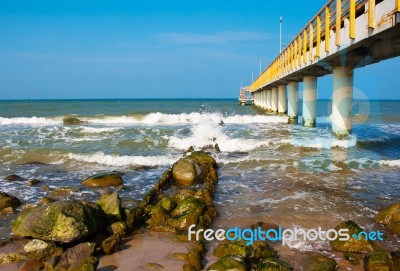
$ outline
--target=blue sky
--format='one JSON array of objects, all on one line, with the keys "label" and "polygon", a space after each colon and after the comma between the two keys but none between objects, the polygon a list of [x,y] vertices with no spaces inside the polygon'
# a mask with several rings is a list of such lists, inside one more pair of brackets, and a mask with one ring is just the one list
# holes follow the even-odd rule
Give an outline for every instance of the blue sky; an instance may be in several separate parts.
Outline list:
[{"label": "blue sky", "polygon": [[[216,0],[188,1],[109,1],[96,0],[78,1],[55,0],[27,1],[1,0],[0,5],[0,99],[111,98],[230,98],[237,97],[241,79],[249,85],[253,71],[255,78],[259,73],[259,58],[262,57],[263,67],[276,57],[279,51],[279,15],[284,17],[284,43],[288,43],[324,4],[326,0],[288,1],[243,0],[229,1]],[[396,58],[354,71],[356,92],[373,99],[400,99],[398,68],[400,63],[400,58]],[[331,94],[331,76],[319,79],[319,98],[329,98]]]}]

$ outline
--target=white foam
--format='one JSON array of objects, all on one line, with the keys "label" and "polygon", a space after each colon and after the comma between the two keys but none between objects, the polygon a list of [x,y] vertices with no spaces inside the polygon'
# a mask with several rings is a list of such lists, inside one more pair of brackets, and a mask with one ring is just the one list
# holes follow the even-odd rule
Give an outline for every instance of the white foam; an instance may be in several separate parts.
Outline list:
[{"label": "white foam", "polygon": [[176,155],[154,156],[127,156],[107,155],[101,152],[90,154],[77,154],[71,153],[66,156],[70,159],[81,162],[91,163],[95,163],[108,166],[158,166],[171,165],[182,156],[180,155]]},{"label": "white foam", "polygon": [[63,123],[61,119],[54,119],[41,117],[37,117],[33,116],[35,117],[26,117],[8,118],[0,117],[0,125],[24,125],[22,124],[31,125],[58,125]]},{"label": "white foam", "polygon": [[396,160],[381,160],[380,163],[382,165],[393,167],[400,167],[400,159]]},{"label": "white foam", "polygon": [[307,199],[308,195],[308,193],[303,191],[298,191],[300,192],[296,192],[292,195],[284,197],[277,199],[273,199],[269,198],[265,199],[259,201],[260,204],[265,203],[274,204],[282,202],[282,201],[291,200]]},{"label": "white foam", "polygon": [[316,148],[319,149],[330,149],[334,147],[348,148],[353,147],[356,145],[357,139],[354,135],[351,135],[349,139],[345,140],[339,140],[331,137],[327,138],[325,137],[303,138],[294,138],[286,142],[298,147]]},{"label": "white foam", "polygon": [[101,133],[114,132],[119,130],[123,128],[117,127],[103,128],[95,127],[83,126],[79,128],[83,131],[81,132],[90,133],[95,133],[93,134]]}]

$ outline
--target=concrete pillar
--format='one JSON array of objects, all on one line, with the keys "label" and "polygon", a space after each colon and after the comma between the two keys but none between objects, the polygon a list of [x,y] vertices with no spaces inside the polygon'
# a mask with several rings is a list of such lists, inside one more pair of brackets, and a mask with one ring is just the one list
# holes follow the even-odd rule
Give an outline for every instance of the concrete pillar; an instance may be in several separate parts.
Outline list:
[{"label": "concrete pillar", "polygon": [[287,109],[286,100],[286,85],[280,85],[278,88],[278,113],[281,114],[285,114]]},{"label": "concrete pillar", "polygon": [[298,122],[298,83],[296,82],[290,82],[288,86],[288,109],[289,123],[297,124]]},{"label": "concrete pillar", "polygon": [[265,109],[266,109],[266,90],[263,90],[262,93],[262,108]]},{"label": "concrete pillar", "polygon": [[302,120],[303,126],[310,127],[315,127],[316,121],[316,112],[317,90],[317,78],[312,76],[307,76],[303,78],[303,109]]},{"label": "concrete pillar", "polygon": [[270,111],[271,109],[271,90],[267,90],[267,110]]},{"label": "concrete pillar", "polygon": [[353,67],[333,67],[333,87],[332,110],[332,114],[331,118],[332,122],[332,132],[336,137],[340,139],[348,137],[351,132],[352,126],[352,115],[353,91]]},{"label": "concrete pillar", "polygon": [[277,87],[273,87],[271,93],[271,108],[272,112],[276,113],[278,110],[278,89]]}]

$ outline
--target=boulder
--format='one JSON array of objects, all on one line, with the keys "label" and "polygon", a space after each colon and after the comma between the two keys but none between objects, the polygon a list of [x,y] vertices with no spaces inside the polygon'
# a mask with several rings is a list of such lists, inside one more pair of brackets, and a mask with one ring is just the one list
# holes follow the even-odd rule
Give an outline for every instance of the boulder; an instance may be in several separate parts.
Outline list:
[{"label": "boulder", "polygon": [[172,172],[173,178],[177,184],[187,186],[195,185],[197,176],[200,174],[200,168],[196,166],[192,159],[191,159],[190,156],[183,158],[178,161],[173,165]]},{"label": "boulder", "polygon": [[163,226],[167,225],[167,222],[170,217],[169,213],[163,208],[161,206],[157,205],[156,206],[152,206],[147,208],[146,211],[146,213],[149,218],[146,222],[149,226]]},{"label": "boulder", "polygon": [[197,271],[195,267],[189,264],[184,264],[183,267],[183,271]]},{"label": "boulder", "polygon": [[376,223],[387,224],[388,224],[393,214],[398,213],[400,213],[400,202],[393,204],[383,209],[376,214],[374,218]]},{"label": "boulder", "polygon": [[45,270],[52,271],[78,271],[76,270],[85,271],[95,271],[97,267],[98,263],[98,259],[94,255],[95,248],[95,244],[86,242],[85,243],[81,243],[71,248],[64,252],[61,256],[53,258],[46,262],[45,263]]},{"label": "boulder", "polygon": [[20,253],[12,252],[8,253],[0,253],[0,265],[4,264],[8,264],[15,263],[25,260],[26,260],[26,256]]},{"label": "boulder", "polygon": [[151,270],[161,270],[165,268],[160,264],[156,263],[154,263],[148,262],[150,263],[146,263],[146,269]]},{"label": "boulder", "polygon": [[25,262],[20,266],[19,271],[39,271],[43,270],[44,265],[43,262],[34,260],[29,260]]},{"label": "boulder", "polygon": [[[256,270],[261,271],[292,271],[293,269],[291,265],[284,261],[283,260],[271,257],[267,257],[269,258],[264,258],[260,260],[257,266],[259,268]],[[307,269],[303,269],[308,271],[310,271]]]},{"label": "boulder", "polygon": [[230,270],[239,271],[245,271],[247,270],[247,266],[244,258],[239,256],[233,255],[228,255],[220,259],[207,268],[207,271],[232,271]]},{"label": "boulder", "polygon": [[116,222],[112,224],[108,227],[107,226],[107,231],[112,234],[114,234],[121,235],[121,236],[125,235],[127,228],[127,226],[125,222],[119,221],[121,222]]},{"label": "boulder", "polygon": [[354,253],[347,251],[344,254],[344,258],[349,261],[352,265],[357,265],[359,264],[359,260],[358,256]]},{"label": "boulder", "polygon": [[10,182],[19,181],[25,181],[25,178],[24,178],[20,176],[15,174],[12,174],[7,176],[3,179]]},{"label": "boulder", "polygon": [[190,225],[197,224],[199,217],[204,213],[205,209],[205,204],[204,200],[200,198],[196,198],[193,196],[189,196],[184,199],[180,201],[176,208],[170,213],[172,217],[167,220],[167,224],[180,231],[187,231]]},{"label": "boulder", "polygon": [[108,255],[112,254],[115,251],[116,247],[120,242],[122,240],[122,236],[119,234],[114,234],[104,240],[101,244],[102,249],[105,254]]},{"label": "boulder", "polygon": [[302,265],[304,270],[311,271],[335,271],[337,267],[337,265],[336,261],[323,255],[319,253],[313,252],[309,252],[304,260],[303,265]]},{"label": "boulder", "polygon": [[55,256],[63,254],[63,250],[55,245],[54,242],[48,242],[38,239],[33,239],[28,243],[24,246],[24,250],[27,254],[28,258],[35,260],[38,260],[50,258],[51,256]]},{"label": "boulder", "polygon": [[163,197],[162,199],[158,201],[156,205],[161,207],[168,212],[170,212],[176,207],[176,203],[171,199],[168,197]]},{"label": "boulder", "polygon": [[348,229],[348,234],[350,235],[350,239],[346,241],[339,241],[339,237],[335,240],[331,241],[331,244],[334,249],[345,252],[347,251],[354,252],[366,252],[373,251],[373,247],[370,241],[366,240],[364,235],[361,236],[360,241],[358,238],[354,238],[353,235],[357,237],[359,233],[363,231],[363,230],[355,221],[349,220],[338,225],[335,229],[338,231],[342,229]]},{"label": "boulder", "polygon": [[221,244],[214,250],[213,255],[219,258],[222,258],[228,255],[235,255],[240,256],[245,258],[246,257],[250,254],[249,251],[249,247],[245,245],[247,244],[245,242],[239,241],[231,241],[233,242],[229,242]]},{"label": "boulder", "polygon": [[27,181],[27,185],[29,186],[33,186],[40,183],[42,181],[35,179],[31,179]]},{"label": "boulder", "polygon": [[120,173],[110,172],[112,173],[105,173],[99,174],[89,177],[82,182],[81,184],[87,186],[93,187],[110,186],[119,186],[123,184],[123,180]]},{"label": "boulder", "polygon": [[9,209],[12,211],[17,207],[21,205],[21,203],[19,199],[6,193],[0,192],[0,211],[2,211],[8,208]]},{"label": "boulder", "polygon": [[12,224],[12,230],[13,234],[26,237],[31,237],[44,240],[68,243],[79,241],[104,229],[107,220],[107,216],[99,206],[91,202],[79,201],[58,201],[41,207],[27,210],[21,213]]},{"label": "boulder", "polygon": [[[364,258],[364,269],[367,271],[388,271],[392,269],[389,269],[390,263],[390,259],[386,253],[381,251],[375,251],[367,254]],[[394,269],[392,270],[396,270],[398,269]]]},{"label": "boulder", "polygon": [[117,192],[115,192],[111,194],[103,194],[100,199],[97,203],[102,209],[106,214],[108,218],[108,221],[111,223],[122,220],[121,200]]}]

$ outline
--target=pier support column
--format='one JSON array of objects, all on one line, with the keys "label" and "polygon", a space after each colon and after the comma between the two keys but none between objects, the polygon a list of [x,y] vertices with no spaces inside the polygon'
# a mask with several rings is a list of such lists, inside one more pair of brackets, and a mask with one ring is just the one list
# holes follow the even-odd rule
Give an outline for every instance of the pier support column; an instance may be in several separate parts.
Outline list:
[{"label": "pier support column", "polygon": [[316,112],[317,90],[317,78],[312,76],[307,76],[303,78],[303,109],[302,120],[303,126],[310,127],[315,127],[316,121]]},{"label": "pier support column", "polygon": [[347,138],[351,132],[352,126],[352,115],[353,91],[353,67],[339,67],[333,67],[333,87],[332,110],[332,132],[336,137],[340,139]]},{"label": "pier support column", "polygon": [[267,110],[270,111],[271,109],[271,90],[267,90]]},{"label": "pier support column", "polygon": [[263,109],[266,109],[266,90],[263,90],[262,93],[262,105]]},{"label": "pier support column", "polygon": [[286,85],[280,85],[278,88],[278,113],[281,114],[285,114],[287,109],[286,100]]},{"label": "pier support column", "polygon": [[288,86],[288,109],[289,123],[293,124],[297,124],[298,122],[298,83],[296,82],[290,82]]},{"label": "pier support column", "polygon": [[277,87],[273,87],[271,93],[271,108],[272,112],[276,113],[278,110],[278,89]]}]

